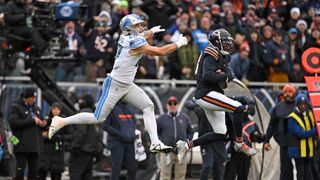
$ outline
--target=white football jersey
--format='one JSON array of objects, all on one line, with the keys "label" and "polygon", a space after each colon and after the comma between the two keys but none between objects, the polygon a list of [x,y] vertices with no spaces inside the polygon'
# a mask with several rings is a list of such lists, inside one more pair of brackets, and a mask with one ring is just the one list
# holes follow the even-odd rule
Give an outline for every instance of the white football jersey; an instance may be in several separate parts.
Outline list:
[{"label": "white football jersey", "polygon": [[133,56],[129,54],[129,50],[131,49],[135,49],[143,46],[147,44],[147,42],[145,38],[141,36],[135,36],[131,35],[125,36],[126,35],[121,35],[119,39],[117,47],[117,51],[113,68],[110,74],[110,76],[114,79],[123,83],[130,84],[133,82],[138,68],[140,59],[142,58],[144,54],[142,53]]}]

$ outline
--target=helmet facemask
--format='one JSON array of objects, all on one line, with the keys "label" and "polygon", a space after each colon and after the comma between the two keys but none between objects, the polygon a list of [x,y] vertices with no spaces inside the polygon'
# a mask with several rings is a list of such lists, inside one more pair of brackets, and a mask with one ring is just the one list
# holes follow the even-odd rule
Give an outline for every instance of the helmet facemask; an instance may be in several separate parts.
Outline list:
[{"label": "helmet facemask", "polygon": [[220,49],[222,54],[226,55],[231,54],[231,53],[233,49],[233,38],[231,37],[226,37],[222,39],[220,36]]}]

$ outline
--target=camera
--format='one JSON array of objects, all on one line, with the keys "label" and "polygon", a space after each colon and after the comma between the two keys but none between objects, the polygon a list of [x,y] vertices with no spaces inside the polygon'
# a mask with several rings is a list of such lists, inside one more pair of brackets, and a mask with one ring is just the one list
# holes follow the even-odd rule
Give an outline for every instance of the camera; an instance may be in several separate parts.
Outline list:
[{"label": "camera", "polygon": [[69,21],[73,21],[84,20],[88,18],[88,9],[86,5],[82,5],[79,3],[70,1],[65,3],[51,3],[40,1],[34,1],[33,5],[35,7],[31,17],[32,17],[32,26],[40,31],[44,37],[44,38],[48,39],[49,45],[49,50],[52,52],[56,52],[66,48],[67,44],[66,40],[63,39],[64,30],[64,26],[65,22]]}]

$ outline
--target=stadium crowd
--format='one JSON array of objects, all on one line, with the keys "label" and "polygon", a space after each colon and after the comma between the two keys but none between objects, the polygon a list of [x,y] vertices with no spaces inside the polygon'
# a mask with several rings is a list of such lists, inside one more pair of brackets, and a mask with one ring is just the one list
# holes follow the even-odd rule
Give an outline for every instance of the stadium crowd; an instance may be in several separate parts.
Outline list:
[{"label": "stadium crowd", "polygon": [[[153,79],[194,79],[194,71],[196,67],[198,55],[202,52],[208,43],[208,34],[218,28],[223,28],[230,32],[234,39],[235,45],[230,64],[238,79],[245,81],[292,82],[303,82],[305,73],[301,65],[301,55],[308,47],[319,47],[320,41],[320,3],[315,0],[298,1],[298,0],[285,1],[271,0],[267,1],[251,0],[242,1],[238,0],[147,0],[136,0],[130,1],[120,0],[84,1],[79,2],[88,6],[89,11],[87,18],[76,21],[64,22],[64,38],[67,43],[67,49],[79,51],[79,55],[76,63],[67,63],[63,62],[47,65],[57,81],[94,81],[96,77],[103,77],[112,70],[117,43],[120,31],[118,25],[121,18],[130,12],[140,15],[144,19],[146,24],[149,28],[159,25],[167,30],[147,42],[151,45],[166,44],[176,41],[181,33],[188,37],[189,45],[166,57],[152,56],[144,56],[140,63],[138,78]],[[0,18],[1,36],[7,36],[8,28],[22,25],[12,25],[13,17],[9,18],[5,11],[12,3],[0,0]],[[17,63],[11,63],[13,69],[22,67]],[[14,71],[13,75],[21,75],[21,71]],[[32,6],[31,1],[26,1],[27,6]],[[34,44],[43,44],[41,39]],[[12,0],[17,3],[21,0]]]}]

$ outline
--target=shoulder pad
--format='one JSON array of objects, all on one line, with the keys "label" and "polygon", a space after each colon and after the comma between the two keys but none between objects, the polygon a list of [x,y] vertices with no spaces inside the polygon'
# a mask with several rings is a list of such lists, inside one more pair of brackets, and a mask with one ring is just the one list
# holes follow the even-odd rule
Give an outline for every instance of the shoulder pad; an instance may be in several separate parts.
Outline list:
[{"label": "shoulder pad", "polygon": [[211,56],[216,60],[218,60],[219,54],[219,50],[216,48],[211,46],[207,46],[204,51],[204,53],[210,55]]},{"label": "shoulder pad", "polygon": [[140,36],[130,36],[129,39],[129,48],[131,49],[135,49],[143,46],[147,44],[147,42],[144,37]]}]

